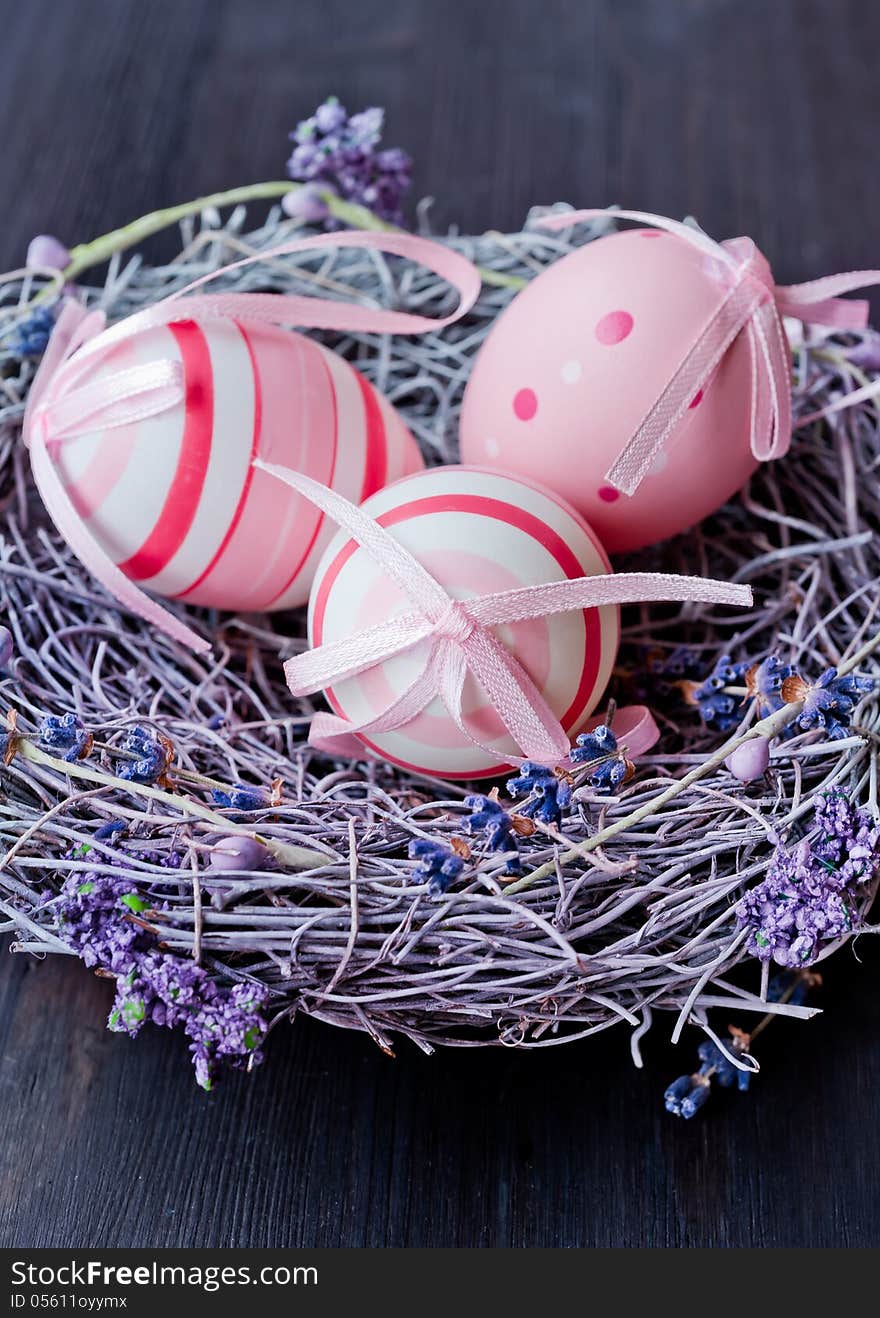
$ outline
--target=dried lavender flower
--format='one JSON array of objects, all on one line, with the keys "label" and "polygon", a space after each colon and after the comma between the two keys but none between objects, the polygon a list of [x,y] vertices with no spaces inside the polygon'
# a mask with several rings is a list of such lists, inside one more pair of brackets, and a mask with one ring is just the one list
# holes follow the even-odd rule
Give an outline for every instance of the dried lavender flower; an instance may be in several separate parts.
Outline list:
[{"label": "dried lavender flower", "polygon": [[117,776],[128,781],[148,785],[164,778],[173,758],[174,752],[172,743],[160,734],[155,735],[140,727],[136,727],[129,732],[122,748],[136,758],[117,762],[116,769]]},{"label": "dried lavender flower", "polygon": [[93,735],[84,728],[81,720],[71,711],[62,716],[45,716],[39,726],[39,736],[43,744],[51,749],[64,751],[63,759],[69,762],[74,762],[88,755],[93,747]]},{"label": "dried lavender flower", "polygon": [[744,675],[747,694],[757,700],[759,710],[762,716],[776,711],[786,702],[782,690],[785,683],[796,671],[794,667],[783,662],[775,653],[747,668]]},{"label": "dried lavender flower", "polygon": [[465,798],[464,804],[471,812],[466,824],[468,831],[472,833],[480,831],[484,833],[486,844],[490,852],[506,853],[505,872],[511,875],[519,875],[522,871],[518,840],[513,819],[510,814],[494,797],[483,795],[473,795]]},{"label": "dried lavender flower", "polygon": [[700,682],[687,681],[678,683],[686,701],[697,706],[701,717],[708,726],[724,732],[735,727],[739,719],[738,711],[741,701],[740,696],[726,689],[741,683],[748,665],[740,663],[733,663],[727,655],[722,655],[717,660],[709,674]]},{"label": "dried lavender flower", "polygon": [[460,875],[464,867],[464,859],[444,844],[423,838],[414,838],[409,846],[409,857],[418,861],[416,876],[419,881],[427,882],[430,894],[435,896],[446,892],[452,881]]},{"label": "dried lavender flower", "polygon": [[212,797],[214,802],[222,808],[238,810],[244,812],[253,812],[266,808],[269,803],[265,795],[257,789],[238,783],[227,792],[220,789],[212,789]]},{"label": "dried lavender flower", "polygon": [[591,766],[588,775],[589,784],[597,793],[608,794],[613,792],[632,775],[634,770],[631,762],[627,760],[617,741],[616,736],[608,725],[599,725],[590,732],[578,736],[570,757],[572,763]]},{"label": "dried lavender flower", "polygon": [[45,306],[37,306],[27,318],[14,327],[6,346],[14,356],[24,358],[36,358],[42,356],[54,328],[54,316],[52,310]]},{"label": "dried lavender flower", "polygon": [[558,827],[562,821],[562,815],[570,806],[572,797],[571,784],[567,778],[557,776],[550,768],[526,760],[521,766],[518,775],[506,781],[507,790],[513,798],[527,796],[531,798],[522,807],[521,814],[551,826]]},{"label": "dried lavender flower", "polygon": [[830,667],[814,682],[810,683],[798,674],[792,673],[782,685],[782,699],[787,702],[803,700],[805,706],[795,720],[796,726],[802,730],[823,728],[831,740],[839,740],[847,735],[853,713],[860,700],[874,689],[874,680],[851,674],[840,677],[835,667]]},{"label": "dried lavender flower", "polygon": [[210,1088],[218,1065],[224,1061],[239,1067],[263,1060],[257,1048],[268,1028],[262,1013],[268,994],[262,986],[237,984],[228,989],[218,985],[205,970],[190,960],[158,950],[156,934],[140,920],[152,905],[139,894],[132,878],[121,869],[118,876],[94,873],[72,874],[64,883],[56,915],[57,929],[88,966],[107,971],[116,977],[116,996],[108,1021],[109,1029],[135,1036],[147,1022],[170,1028],[181,1027],[189,1038],[197,1080],[205,1088]]},{"label": "dried lavender flower", "polygon": [[855,900],[860,886],[875,876],[880,862],[880,826],[840,794],[834,793],[820,797],[814,807],[814,830],[791,850],[778,846],[764,880],[741,898],[736,908],[738,923],[749,931],[748,951],[763,961],[772,960],[783,967],[800,967],[814,962],[824,946],[852,930]]},{"label": "dried lavender flower", "polygon": [[[412,163],[407,153],[398,148],[380,149],[385,112],[376,106],[350,116],[336,97],[330,97],[290,135],[295,147],[287,163],[288,175],[295,181],[314,184],[350,202],[367,207],[381,219],[396,225],[402,225],[402,198],[410,186]],[[310,195],[290,194],[284,210],[313,222],[323,221],[328,228],[339,226],[315,189]]]},{"label": "dried lavender flower", "polygon": [[[669,1112],[686,1120],[693,1118],[709,1099],[712,1084],[716,1083],[723,1088],[737,1087],[742,1093],[748,1090],[752,1072],[736,1067],[727,1054],[712,1039],[706,1039],[699,1046],[697,1051],[701,1064],[696,1072],[679,1077],[668,1086],[664,1095],[665,1108]],[[731,1029],[730,1052],[739,1057],[746,1056],[750,1040],[749,1036],[738,1030]]]}]

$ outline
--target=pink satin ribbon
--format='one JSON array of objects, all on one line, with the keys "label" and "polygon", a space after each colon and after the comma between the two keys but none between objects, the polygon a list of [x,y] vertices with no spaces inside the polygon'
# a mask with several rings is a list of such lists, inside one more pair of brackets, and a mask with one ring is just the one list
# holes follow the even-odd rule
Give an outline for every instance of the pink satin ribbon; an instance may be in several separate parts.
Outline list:
[{"label": "pink satin ribbon", "polygon": [[478,680],[505,729],[522,754],[508,756],[510,764],[532,759],[544,765],[562,764],[569,756],[570,742],[560,722],[527,672],[490,630],[499,625],[604,605],[656,601],[689,601],[749,605],[752,599],[750,587],[695,577],[642,573],[598,575],[509,590],[462,601],[455,601],[423,566],[369,515],[337,493],[298,472],[257,460],[256,465],[311,501],[361,545],[405,595],[412,608],[349,637],[323,645],[285,662],[285,674],[292,694],[301,696],[323,690],[425,643],[424,663],[414,681],[377,716],[355,723],[334,714],[316,713],[311,725],[309,742],[323,752],[361,758],[365,749],[357,734],[382,734],[405,726],[438,698],[469,742],[495,757],[499,750],[480,741],[467,725],[462,706],[463,689],[469,672]]},{"label": "pink satin ribbon", "polygon": [[867,324],[868,302],[841,298],[841,294],[880,283],[880,270],[846,272],[791,286],[776,286],[769,264],[750,238],[738,238],[718,243],[700,230],[665,217],[641,211],[589,209],[545,217],[538,226],[556,231],[597,217],[625,219],[651,225],[683,238],[705,254],[717,270],[722,295],[713,314],[684,352],[667,385],[627,442],[604,479],[624,494],[632,495],[650,471],[699,390],[704,388],[729,347],[741,332],[747,335],[751,360],[752,394],[750,445],[755,458],[762,461],[780,457],[789,449],[791,434],[791,387],[790,352],[781,319],[784,315],[837,329],[862,329]]},{"label": "pink satin ribbon", "polygon": [[[67,301],[62,310],[31,388],[24,419],[23,438],[29,449],[35,482],[55,526],[90,572],[125,608],[197,652],[209,651],[212,645],[145,593],[119,570],[88,530],[65,489],[52,456],[53,445],[96,430],[117,427],[164,412],[185,400],[185,384],[180,362],[161,359],[119,371],[103,379],[88,380],[89,369],[117,344],[144,330],[182,320],[204,323],[216,318],[234,318],[242,322],[346,331],[409,334],[441,329],[459,319],[475,302],[481,287],[479,272],[468,259],[434,242],[407,234],[343,232],[290,241],[204,276],[178,292],[106,329],[104,314]],[[194,290],[231,271],[288,254],[340,247],[378,250],[418,262],[448,281],[459,293],[459,305],[451,315],[435,318],[295,295],[248,293],[192,294]]]}]

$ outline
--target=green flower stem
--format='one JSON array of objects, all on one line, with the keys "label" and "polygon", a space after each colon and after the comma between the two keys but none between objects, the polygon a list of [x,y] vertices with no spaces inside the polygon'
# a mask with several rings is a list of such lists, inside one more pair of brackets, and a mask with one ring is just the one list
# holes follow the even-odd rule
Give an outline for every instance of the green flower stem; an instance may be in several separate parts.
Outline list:
[{"label": "green flower stem", "polygon": [[293,869],[312,869],[335,863],[341,858],[323,852],[285,843],[236,826],[223,816],[197,801],[144,784],[139,784],[97,771],[79,762],[70,763],[50,755],[24,737],[17,737],[15,743],[15,753],[30,762],[48,767],[61,774],[157,801],[168,807],[206,822],[225,833],[249,837],[264,845],[275,859]]},{"label": "green flower stem", "polygon": [[[674,781],[655,798],[623,818],[614,822],[559,856],[558,861],[562,866],[594,851],[616,835],[638,824],[700,780],[721,766],[735,748],[752,739],[762,736],[771,740],[799,715],[804,706],[804,699],[784,705],[782,709],[755,723],[744,734],[730,738],[715,752],[683,777]],[[556,873],[556,860],[544,864],[504,888],[505,895],[518,893]],[[880,632],[847,660],[838,665],[838,673],[842,676],[858,667],[861,662],[880,647]]]},{"label": "green flower stem", "polygon": [[[274,200],[301,189],[305,185],[287,181],[268,181],[244,186],[206,196],[175,206],[152,212],[126,225],[73,248],[70,263],[63,272],[65,282],[72,282],[85,271],[110,259],[114,254],[136,246],[152,235],[208,208],[234,205],[262,200]],[[317,190],[333,216],[352,228],[379,232],[400,233],[405,231],[383,221],[365,207],[344,201],[329,190]],[[478,267],[484,284],[521,289],[526,280]]]}]

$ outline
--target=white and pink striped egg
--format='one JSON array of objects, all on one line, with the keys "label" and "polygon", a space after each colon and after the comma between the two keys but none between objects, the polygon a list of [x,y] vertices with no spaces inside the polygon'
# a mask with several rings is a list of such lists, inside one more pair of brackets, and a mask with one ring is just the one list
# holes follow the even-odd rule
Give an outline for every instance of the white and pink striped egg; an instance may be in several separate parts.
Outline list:
[{"label": "white and pink striped egg", "polygon": [[182,321],[132,334],[74,378],[77,386],[137,364],[166,359],[183,364],[185,401],[155,416],[62,441],[52,448],[61,479],[87,529],[121,570],[140,586],[157,595],[235,612],[276,610],[305,604],[318,561],[335,529],[316,508],[286,486],[251,464],[258,457],[311,476],[358,503],[385,484],[423,466],[416,444],[397,412],[346,361],[299,333],[217,317],[200,323]]},{"label": "white and pink striped egg", "polygon": [[[406,547],[457,600],[610,571],[604,550],[586,523],[561,499],[530,483],[480,468],[447,465],[412,475],[374,494],[364,509]],[[619,623],[617,606],[605,606],[497,627],[494,632],[528,672],[571,738],[575,736],[596,706],[609,679],[618,646]],[[468,676],[463,703],[466,724],[491,755],[466,738],[437,698],[424,712],[398,730],[361,737],[366,750],[409,770],[451,779],[466,779],[496,775],[509,765],[516,749],[476,680]],[[309,635],[312,646],[348,637],[413,607],[370,555],[342,531],[328,547],[317,571],[309,606]],[[324,693],[335,713],[359,724],[380,713],[413,682],[424,665],[425,644],[337,684]]]}]

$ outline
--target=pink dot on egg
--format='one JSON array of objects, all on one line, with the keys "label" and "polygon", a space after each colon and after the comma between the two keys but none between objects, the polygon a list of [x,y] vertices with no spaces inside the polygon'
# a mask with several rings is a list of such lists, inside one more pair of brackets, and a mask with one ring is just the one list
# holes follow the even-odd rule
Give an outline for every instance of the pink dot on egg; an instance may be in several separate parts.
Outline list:
[{"label": "pink dot on egg", "polygon": [[615,487],[605,485],[598,489],[598,498],[604,502],[609,503],[615,502],[620,496],[619,492]]},{"label": "pink dot on egg", "polygon": [[638,230],[638,236],[642,238],[651,239],[655,239],[662,236],[662,231],[655,229]]},{"label": "pink dot on egg", "polygon": [[628,337],[632,330],[634,322],[632,315],[624,310],[615,310],[604,315],[597,323],[595,327],[595,335],[599,342],[607,346],[615,345]]},{"label": "pink dot on egg", "polygon": [[699,388],[689,405],[690,409],[696,408],[702,400],[703,396],[703,390]]},{"label": "pink dot on egg", "polygon": [[535,392],[529,388],[521,388],[515,395],[513,401],[513,410],[518,419],[525,421],[531,420],[537,412],[538,402]]}]

